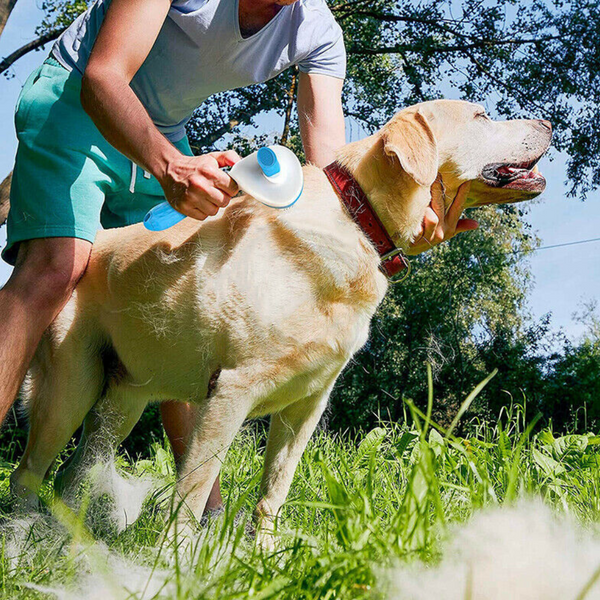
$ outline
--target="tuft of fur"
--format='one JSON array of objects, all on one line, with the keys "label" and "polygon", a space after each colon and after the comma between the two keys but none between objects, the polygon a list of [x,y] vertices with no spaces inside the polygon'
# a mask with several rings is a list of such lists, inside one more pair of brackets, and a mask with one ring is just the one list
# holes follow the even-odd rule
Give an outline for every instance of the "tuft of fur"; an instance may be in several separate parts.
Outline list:
[{"label": "tuft of fur", "polygon": [[28,588],[42,593],[51,595],[59,600],[128,600],[134,598],[140,600],[163,599],[172,598],[176,593],[175,586],[170,573],[147,566],[138,565],[115,553],[111,552],[102,544],[95,544],[93,549],[87,549],[87,553],[81,554],[78,565],[81,570],[78,575],[76,586],[43,586],[32,584],[27,584]]},{"label": "tuft of fur", "polygon": [[540,502],[528,501],[511,508],[498,508],[476,514],[468,523],[456,529],[444,546],[442,562],[433,567],[420,563],[395,568],[386,577],[388,587],[386,596],[391,600],[430,600],[437,597],[446,600],[555,600],[576,599],[591,584],[591,588],[584,597],[588,600],[600,600],[600,582],[594,580],[600,567],[600,537],[576,524],[572,518],[555,514]]},{"label": "tuft of fur", "polygon": [[120,532],[124,531],[127,526],[135,522],[140,515],[144,502],[151,492],[157,490],[158,482],[150,476],[131,476],[120,473],[117,469],[113,458],[99,463],[90,470],[90,495],[92,499],[107,498],[108,502],[104,510],[98,511],[106,523]]},{"label": "tuft of fur", "polygon": [[[50,577],[43,585],[23,581],[23,587],[59,600],[167,600],[176,596],[199,597],[204,592],[196,574],[199,559],[210,561],[209,571],[215,573],[229,565],[230,557],[240,549],[239,543],[242,538],[239,529],[247,531],[252,517],[245,512],[236,519],[236,526],[232,529],[230,520],[217,516],[207,520],[199,531],[194,531],[189,540],[180,538],[175,543],[135,549],[135,554],[125,555],[111,549],[104,542],[83,543],[51,514],[32,511],[25,515],[15,515],[0,524],[0,538],[3,548],[3,555],[11,570],[27,573],[37,572],[42,564],[52,564],[67,560],[70,566],[68,576]],[[91,495],[111,493],[114,506],[126,510],[137,510],[135,496],[142,500],[140,493],[144,478],[131,478],[120,475],[113,464],[99,464],[92,472]],[[90,513],[96,513],[96,507],[93,501],[87,508],[86,515],[89,521]],[[104,510],[103,514],[110,521],[113,516]],[[93,514],[93,520],[98,519],[101,515]],[[114,522],[107,522],[108,527],[114,526]],[[210,550],[206,556],[207,546]]]}]

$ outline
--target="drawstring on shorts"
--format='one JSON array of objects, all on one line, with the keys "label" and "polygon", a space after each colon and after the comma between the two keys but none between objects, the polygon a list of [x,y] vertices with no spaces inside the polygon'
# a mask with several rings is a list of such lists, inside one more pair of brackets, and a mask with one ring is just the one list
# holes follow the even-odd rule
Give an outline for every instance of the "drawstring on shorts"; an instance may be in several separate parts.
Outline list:
[{"label": "drawstring on shorts", "polygon": [[[135,193],[135,188],[137,173],[137,165],[132,160],[131,165],[131,179],[129,189],[129,193]],[[144,170],[143,175],[145,179],[151,179],[151,174]]]}]

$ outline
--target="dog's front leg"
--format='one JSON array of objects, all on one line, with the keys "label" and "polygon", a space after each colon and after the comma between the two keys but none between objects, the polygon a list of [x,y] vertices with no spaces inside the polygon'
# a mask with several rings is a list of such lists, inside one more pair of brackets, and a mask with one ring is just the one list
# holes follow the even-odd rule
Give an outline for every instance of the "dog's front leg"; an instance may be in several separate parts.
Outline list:
[{"label": "dog's front leg", "polygon": [[200,404],[193,433],[178,476],[177,492],[182,502],[177,520],[180,525],[186,525],[191,515],[197,520],[201,518],[211,490],[226,454],[235,436],[252,408],[252,398],[248,392],[247,378],[238,373],[230,371],[223,371],[220,376],[214,394]]},{"label": "dog's front leg", "polygon": [[327,404],[331,388],[325,392],[296,402],[279,413],[272,415],[266,452],[265,463],[261,486],[261,499],[256,507],[255,518],[257,525],[257,540],[264,549],[273,548],[273,529],[278,511],[285,501],[297,466],[309,440],[319,422]]}]

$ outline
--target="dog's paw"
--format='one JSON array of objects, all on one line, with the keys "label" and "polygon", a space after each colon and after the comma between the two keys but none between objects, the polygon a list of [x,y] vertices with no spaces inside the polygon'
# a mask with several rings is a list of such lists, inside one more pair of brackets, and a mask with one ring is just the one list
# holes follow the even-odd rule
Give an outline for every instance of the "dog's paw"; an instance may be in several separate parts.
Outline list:
[{"label": "dog's paw", "polygon": [[273,553],[277,548],[278,538],[274,528],[263,525],[256,530],[255,537],[256,545],[265,553]]},{"label": "dog's paw", "polygon": [[195,546],[199,539],[201,530],[198,522],[193,518],[186,518],[178,517],[172,521],[166,530],[162,535],[159,541],[160,545],[165,547],[169,547],[173,550],[177,550],[180,554],[189,550]]},{"label": "dog's paw", "polygon": [[81,483],[81,479],[77,479],[77,480],[64,470],[60,470],[56,475],[53,484],[55,494],[69,507],[75,509],[79,506],[79,491]]},{"label": "dog's paw", "polygon": [[26,471],[15,471],[10,478],[10,492],[14,508],[18,512],[37,512],[41,507],[41,502],[37,492],[41,484],[38,478]]}]

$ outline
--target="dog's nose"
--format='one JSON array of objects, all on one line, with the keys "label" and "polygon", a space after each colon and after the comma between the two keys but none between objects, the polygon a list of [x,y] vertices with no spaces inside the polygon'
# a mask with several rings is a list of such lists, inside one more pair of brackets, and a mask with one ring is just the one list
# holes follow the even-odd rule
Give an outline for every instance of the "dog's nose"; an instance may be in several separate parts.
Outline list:
[{"label": "dog's nose", "polygon": [[542,119],[539,119],[538,122],[541,126],[547,129],[551,132],[552,132],[552,124],[550,121]]}]

